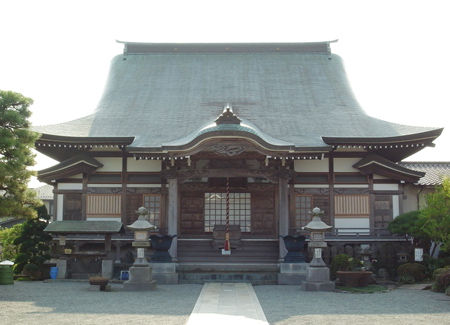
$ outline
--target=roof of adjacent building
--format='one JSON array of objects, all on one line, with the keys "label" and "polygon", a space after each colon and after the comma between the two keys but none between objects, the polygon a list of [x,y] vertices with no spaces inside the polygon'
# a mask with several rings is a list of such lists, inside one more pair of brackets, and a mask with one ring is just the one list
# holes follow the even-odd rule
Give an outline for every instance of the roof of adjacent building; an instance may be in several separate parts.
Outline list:
[{"label": "roof of adjacent building", "polygon": [[53,186],[49,185],[44,185],[33,189],[36,193],[37,197],[42,200],[52,200],[54,199]]},{"label": "roof of adjacent building", "polygon": [[140,148],[160,148],[174,143],[180,145],[207,130],[228,103],[232,106],[234,114],[240,118],[247,131],[273,145],[289,145],[293,147],[328,147],[322,138],[344,138],[377,139],[403,137],[419,134],[425,138],[436,138],[442,130],[437,128],[400,125],[368,116],[359,105],[350,88],[341,58],[330,51],[330,42],[269,44],[161,44],[124,42],[124,53],[113,58],[106,88],[95,112],[83,118],[60,124],[33,128],[38,132],[53,136],[84,137],[135,137],[131,147]]},{"label": "roof of adjacent building", "polygon": [[441,185],[444,178],[446,177],[450,178],[450,162],[416,162],[410,161],[412,162],[402,162],[398,164],[409,169],[420,171],[425,173],[425,176],[419,179],[418,184],[421,185],[430,185],[434,186],[437,185]]}]

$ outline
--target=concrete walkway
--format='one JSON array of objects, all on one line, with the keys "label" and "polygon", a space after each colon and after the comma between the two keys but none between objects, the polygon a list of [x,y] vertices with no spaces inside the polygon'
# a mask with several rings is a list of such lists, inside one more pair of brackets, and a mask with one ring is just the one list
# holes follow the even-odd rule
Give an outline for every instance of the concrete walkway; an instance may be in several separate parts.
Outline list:
[{"label": "concrete walkway", "polygon": [[228,324],[234,325],[241,324],[269,325],[253,288],[251,284],[247,283],[205,283],[199,297],[191,314],[186,325],[215,324],[213,325]]}]

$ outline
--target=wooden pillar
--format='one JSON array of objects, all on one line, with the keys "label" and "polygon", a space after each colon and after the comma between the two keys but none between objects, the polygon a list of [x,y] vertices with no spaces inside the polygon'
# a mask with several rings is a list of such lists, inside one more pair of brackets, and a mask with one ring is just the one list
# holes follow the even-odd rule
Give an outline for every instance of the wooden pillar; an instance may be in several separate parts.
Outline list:
[{"label": "wooden pillar", "polygon": [[87,218],[87,189],[88,177],[87,173],[83,173],[82,176],[82,190],[81,201],[82,205],[81,209],[82,213],[81,220],[86,220]]},{"label": "wooden pillar", "polygon": [[123,149],[122,156],[122,164],[121,181],[122,185],[121,196],[121,221],[123,224],[127,224],[127,214],[126,216],[127,208],[126,206],[127,196],[127,156],[124,150]]},{"label": "wooden pillar", "polygon": [[[168,178],[168,221],[168,235],[178,235],[178,182],[177,178]],[[177,238],[175,237],[172,241],[171,248],[170,246],[169,252],[174,262],[177,260]]]},{"label": "wooden pillar", "polygon": [[121,244],[119,240],[118,242],[116,239],[115,246],[115,263],[120,263],[121,248]]},{"label": "wooden pillar", "polygon": [[331,154],[330,152],[328,162],[329,160],[329,214],[331,226],[335,227],[335,215],[334,188],[334,159],[332,153]]},{"label": "wooden pillar", "polygon": [[[286,178],[279,177],[279,236],[284,236],[288,235],[289,227],[289,211],[288,188],[288,182]],[[284,241],[279,237],[279,257],[281,262],[287,253],[287,249],[285,248]]]},{"label": "wooden pillar", "polygon": [[373,236],[375,233],[375,196],[373,182],[373,174],[370,174],[368,178],[369,190],[369,212],[370,210],[369,221],[370,232]]},{"label": "wooden pillar", "polygon": [[105,251],[107,255],[111,252],[111,236],[113,235],[109,234],[105,234]]},{"label": "wooden pillar", "polygon": [[53,208],[53,212],[52,221],[57,221],[58,201],[57,199],[58,197],[57,183],[53,183],[53,203],[54,201]]}]

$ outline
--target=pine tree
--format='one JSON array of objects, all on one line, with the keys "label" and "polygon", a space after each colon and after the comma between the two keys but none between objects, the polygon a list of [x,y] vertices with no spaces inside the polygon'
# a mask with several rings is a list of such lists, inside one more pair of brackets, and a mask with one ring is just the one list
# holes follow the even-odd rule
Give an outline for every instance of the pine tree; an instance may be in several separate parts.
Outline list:
[{"label": "pine tree", "polygon": [[35,211],[32,207],[36,205],[35,194],[27,188],[29,179],[34,173],[26,168],[34,165],[34,156],[31,151],[38,135],[27,129],[29,125],[28,119],[32,113],[27,108],[33,103],[32,99],[25,97],[21,94],[10,91],[4,91],[0,90],[0,217],[31,217],[35,216]]},{"label": "pine tree", "polygon": [[15,272],[20,274],[26,265],[32,264],[37,270],[41,270],[44,263],[47,260],[51,257],[49,253],[50,249],[50,242],[52,238],[49,234],[44,232],[44,230],[48,224],[49,216],[44,205],[36,209],[37,213],[36,217],[29,218],[23,225],[20,235],[14,240],[14,244],[18,247],[18,253],[15,259]]}]

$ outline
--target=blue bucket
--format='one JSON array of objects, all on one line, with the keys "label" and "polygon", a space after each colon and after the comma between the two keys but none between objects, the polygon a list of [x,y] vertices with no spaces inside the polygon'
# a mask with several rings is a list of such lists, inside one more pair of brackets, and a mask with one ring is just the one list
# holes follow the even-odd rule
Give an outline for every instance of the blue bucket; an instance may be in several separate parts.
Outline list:
[{"label": "blue bucket", "polygon": [[52,279],[56,279],[58,274],[58,267],[51,267],[50,270],[50,278]]},{"label": "blue bucket", "polygon": [[121,271],[120,274],[120,280],[129,280],[129,271]]}]

